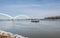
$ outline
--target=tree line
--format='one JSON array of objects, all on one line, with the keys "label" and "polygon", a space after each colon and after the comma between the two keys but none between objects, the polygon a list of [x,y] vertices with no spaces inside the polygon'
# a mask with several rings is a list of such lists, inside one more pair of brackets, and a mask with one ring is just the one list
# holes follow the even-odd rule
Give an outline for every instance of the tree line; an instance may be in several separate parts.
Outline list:
[{"label": "tree line", "polygon": [[45,17],[45,19],[60,19],[60,16],[54,16],[52,17]]}]

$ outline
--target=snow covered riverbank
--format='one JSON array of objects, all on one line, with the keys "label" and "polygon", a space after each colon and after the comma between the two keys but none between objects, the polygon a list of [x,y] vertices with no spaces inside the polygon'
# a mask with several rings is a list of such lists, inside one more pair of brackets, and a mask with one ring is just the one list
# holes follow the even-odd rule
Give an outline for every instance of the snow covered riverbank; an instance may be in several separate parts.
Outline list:
[{"label": "snow covered riverbank", "polygon": [[21,35],[15,34],[8,32],[7,32],[0,30],[0,38],[27,38],[29,37],[25,37]]}]

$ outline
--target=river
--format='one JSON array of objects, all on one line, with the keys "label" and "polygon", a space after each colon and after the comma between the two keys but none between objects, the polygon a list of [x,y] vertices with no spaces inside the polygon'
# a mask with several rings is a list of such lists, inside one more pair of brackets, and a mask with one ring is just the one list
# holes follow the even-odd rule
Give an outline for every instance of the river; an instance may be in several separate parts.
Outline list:
[{"label": "river", "polygon": [[29,37],[30,38],[60,38],[60,20],[56,21],[49,21],[45,20],[47,21],[41,21],[38,23],[27,21],[0,21],[0,30],[2,30],[10,32],[16,34],[18,34]]}]

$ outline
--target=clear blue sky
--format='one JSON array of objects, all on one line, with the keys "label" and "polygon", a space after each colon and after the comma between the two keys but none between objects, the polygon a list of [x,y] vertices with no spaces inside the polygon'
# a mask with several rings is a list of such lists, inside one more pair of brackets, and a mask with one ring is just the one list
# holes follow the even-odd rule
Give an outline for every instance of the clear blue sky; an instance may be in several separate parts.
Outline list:
[{"label": "clear blue sky", "polygon": [[0,0],[0,13],[4,13],[8,14],[12,16],[22,15],[26,15],[32,17],[37,17],[41,18],[49,16],[56,16],[60,15],[60,0]]}]

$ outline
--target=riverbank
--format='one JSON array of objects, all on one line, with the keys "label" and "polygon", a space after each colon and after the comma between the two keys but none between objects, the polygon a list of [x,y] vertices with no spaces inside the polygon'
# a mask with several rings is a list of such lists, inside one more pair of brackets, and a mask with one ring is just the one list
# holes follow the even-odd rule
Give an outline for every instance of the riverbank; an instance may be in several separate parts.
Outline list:
[{"label": "riverbank", "polygon": [[7,32],[0,30],[0,38],[27,38],[29,37],[25,37],[21,35],[15,34],[8,32]]}]

